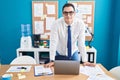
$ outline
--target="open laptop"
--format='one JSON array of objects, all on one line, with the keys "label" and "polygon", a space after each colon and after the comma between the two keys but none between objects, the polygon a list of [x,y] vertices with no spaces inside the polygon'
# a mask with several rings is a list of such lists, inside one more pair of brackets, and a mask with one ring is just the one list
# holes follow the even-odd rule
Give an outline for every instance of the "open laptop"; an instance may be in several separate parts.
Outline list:
[{"label": "open laptop", "polygon": [[60,74],[73,75],[78,75],[79,74],[80,62],[78,61],[64,60],[55,60],[54,71],[55,74]]}]

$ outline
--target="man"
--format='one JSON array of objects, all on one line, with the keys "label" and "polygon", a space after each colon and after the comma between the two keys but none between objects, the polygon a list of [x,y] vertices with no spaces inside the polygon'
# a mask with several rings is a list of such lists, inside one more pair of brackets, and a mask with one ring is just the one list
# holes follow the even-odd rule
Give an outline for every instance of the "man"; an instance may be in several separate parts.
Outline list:
[{"label": "man", "polygon": [[[53,23],[51,27],[50,44],[50,62],[44,66],[49,67],[50,67],[54,65],[54,60],[75,60],[80,61],[80,55],[81,53],[83,64],[83,65],[88,66],[96,66],[94,65],[96,64],[87,62],[86,54],[85,41],[85,25],[80,19],[76,19],[75,16],[75,9],[74,5],[70,3],[66,3],[63,7],[62,9],[63,17],[57,20]],[[78,51],[80,51],[80,54],[78,54]]]}]

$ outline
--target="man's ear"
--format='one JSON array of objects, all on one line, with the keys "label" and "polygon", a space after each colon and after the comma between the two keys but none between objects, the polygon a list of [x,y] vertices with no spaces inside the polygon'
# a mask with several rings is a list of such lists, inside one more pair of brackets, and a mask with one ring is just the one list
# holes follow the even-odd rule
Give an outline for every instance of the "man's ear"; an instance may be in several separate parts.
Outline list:
[{"label": "man's ear", "polygon": [[74,12],[74,15],[76,15],[76,12]]}]

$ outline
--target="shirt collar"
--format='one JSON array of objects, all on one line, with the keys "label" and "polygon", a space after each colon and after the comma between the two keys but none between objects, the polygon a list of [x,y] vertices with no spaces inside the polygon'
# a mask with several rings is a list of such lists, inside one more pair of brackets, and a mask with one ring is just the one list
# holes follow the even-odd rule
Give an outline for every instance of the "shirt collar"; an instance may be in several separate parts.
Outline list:
[{"label": "shirt collar", "polygon": [[[64,19],[63,19],[65,27],[67,28],[69,25],[65,23]],[[73,19],[73,23],[69,26],[72,26],[73,25],[75,21]]]}]

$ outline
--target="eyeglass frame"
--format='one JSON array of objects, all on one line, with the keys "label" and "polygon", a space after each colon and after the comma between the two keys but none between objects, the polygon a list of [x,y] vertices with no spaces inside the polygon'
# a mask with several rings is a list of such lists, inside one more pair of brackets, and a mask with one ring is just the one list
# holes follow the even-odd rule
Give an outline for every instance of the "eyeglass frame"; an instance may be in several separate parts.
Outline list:
[{"label": "eyeglass frame", "polygon": [[68,16],[68,13],[71,17],[75,12],[76,11],[72,11],[66,12],[68,11],[63,11],[63,14],[66,16]]}]

